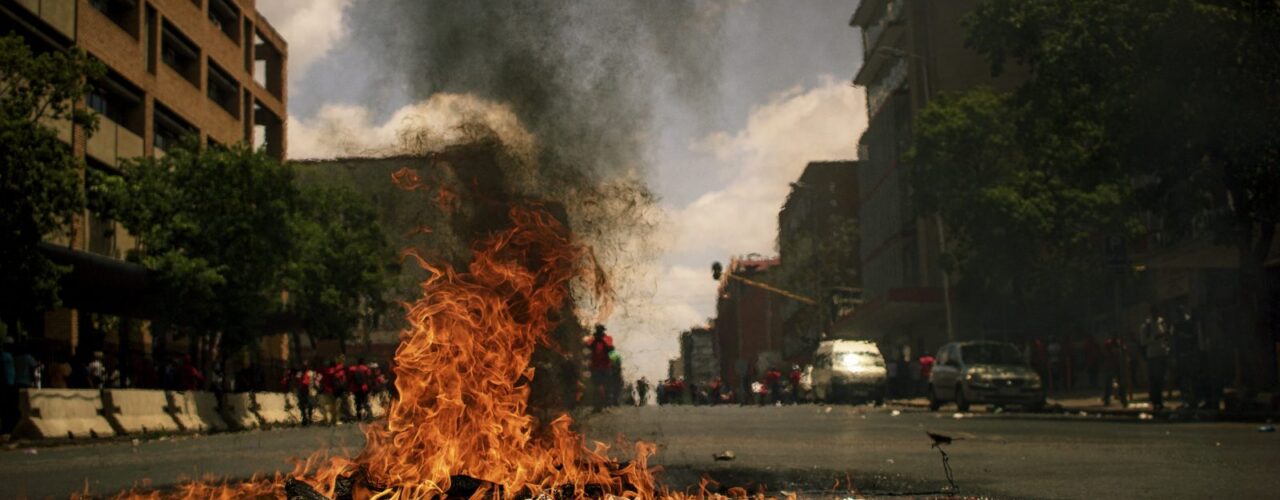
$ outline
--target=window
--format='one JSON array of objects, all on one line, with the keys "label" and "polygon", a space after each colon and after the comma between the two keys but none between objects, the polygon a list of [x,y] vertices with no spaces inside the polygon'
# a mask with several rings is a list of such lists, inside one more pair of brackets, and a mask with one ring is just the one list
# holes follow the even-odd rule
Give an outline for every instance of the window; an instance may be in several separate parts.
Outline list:
[{"label": "window", "polygon": [[105,16],[122,29],[132,36],[136,38],[138,34],[138,4],[136,0],[89,0],[89,3],[92,8]]},{"label": "window", "polygon": [[163,150],[170,149],[178,144],[186,137],[199,134],[198,130],[157,101],[155,106],[154,117],[154,147]]},{"label": "window", "polygon": [[210,0],[208,7],[208,20],[213,24],[229,38],[234,42],[239,43],[240,10],[236,5],[228,0]]},{"label": "window", "polygon": [[143,101],[142,92],[114,73],[110,73],[103,79],[93,82],[92,89],[86,98],[86,105],[101,116],[137,134],[141,134],[144,127],[143,112]]},{"label": "window", "polygon": [[208,79],[206,87],[206,92],[209,98],[225,111],[235,117],[239,118],[239,103],[238,99],[239,91],[237,81],[211,60],[208,63]]},{"label": "window", "polygon": [[165,22],[162,27],[162,36],[161,59],[167,65],[193,85],[198,86],[200,70],[199,65],[200,53],[193,43],[169,23]]}]

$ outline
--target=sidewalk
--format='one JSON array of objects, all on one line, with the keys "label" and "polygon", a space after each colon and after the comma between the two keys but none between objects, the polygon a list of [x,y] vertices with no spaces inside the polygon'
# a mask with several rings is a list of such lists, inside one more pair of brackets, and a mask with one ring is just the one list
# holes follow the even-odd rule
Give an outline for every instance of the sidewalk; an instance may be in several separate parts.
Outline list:
[{"label": "sidewalk", "polygon": [[[1122,406],[1114,398],[1110,405],[1103,406],[1100,391],[1072,391],[1072,392],[1048,395],[1046,409],[1041,413],[1058,414],[1079,414],[1083,416],[1096,415],[1133,418],[1143,420],[1210,420],[1264,422],[1272,422],[1280,420],[1280,411],[1263,409],[1243,411],[1222,411],[1181,409],[1182,404],[1179,391],[1174,391],[1173,396],[1165,398],[1166,407],[1159,412],[1153,409],[1145,392],[1135,393],[1127,406]],[[893,400],[891,403],[914,408],[928,408],[928,399],[923,397]],[[983,409],[987,412],[993,412],[993,406],[974,404],[974,409]],[[945,404],[943,410],[948,408]]]}]

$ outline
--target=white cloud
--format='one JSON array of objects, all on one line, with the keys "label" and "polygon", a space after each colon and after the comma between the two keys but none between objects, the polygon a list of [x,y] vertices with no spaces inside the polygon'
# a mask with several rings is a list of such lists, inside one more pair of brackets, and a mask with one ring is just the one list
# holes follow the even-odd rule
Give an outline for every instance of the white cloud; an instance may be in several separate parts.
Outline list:
[{"label": "white cloud", "polygon": [[805,90],[797,88],[778,95],[767,104],[753,110],[744,129],[734,133],[717,132],[691,144],[691,150],[709,153],[718,162],[717,171],[730,172],[729,181],[723,188],[705,193],[687,206],[675,209],[672,217],[679,229],[671,252],[678,255],[714,253],[724,258],[730,255],[754,252],[768,254],[773,251],[778,211],[789,189],[789,183],[796,180],[808,162],[818,160],[851,159],[855,157],[857,140],[866,126],[864,92],[843,82],[828,78],[818,87]]},{"label": "white cloud", "polygon": [[857,140],[867,125],[863,90],[829,77],[813,89],[796,88],[775,96],[770,102],[753,110],[744,128],[735,132],[716,132],[690,143],[689,151],[706,155],[714,160],[714,171],[727,173],[727,183],[682,207],[666,207],[669,217],[662,232],[675,235],[663,243],[667,254],[662,263],[653,263],[631,286],[637,293],[619,298],[618,309],[608,325],[619,339],[618,347],[624,356],[624,366],[630,377],[647,376],[652,379],[665,377],[668,359],[678,356],[678,332],[705,323],[714,313],[717,286],[708,269],[712,260],[726,260],[728,256],[753,252],[772,254],[778,214],[789,188],[810,161],[855,158]]},{"label": "white cloud", "polygon": [[459,140],[459,125],[466,123],[482,123],[494,130],[505,143],[520,149],[531,147],[533,136],[523,128],[509,107],[466,94],[438,93],[423,101],[405,106],[395,112],[383,123],[373,123],[369,110],[359,105],[327,104],[310,120],[301,120],[292,117],[288,128],[289,156],[293,159],[323,159],[344,156],[372,156],[432,150]]},{"label": "white cloud", "polygon": [[288,44],[288,68],[290,82],[300,81],[310,66],[346,37],[348,33],[344,20],[344,12],[355,0],[264,0],[257,3],[256,8],[285,39]]},{"label": "white cloud", "polygon": [[630,296],[619,297],[618,307],[607,324],[611,333],[618,340],[617,345],[624,361],[624,369],[629,378],[637,378],[643,374],[653,380],[665,377],[668,359],[678,356],[678,333],[693,326],[706,325],[709,314],[703,312],[714,308],[717,283],[712,278],[709,270],[678,265],[662,265],[655,262],[628,287],[637,291]]}]

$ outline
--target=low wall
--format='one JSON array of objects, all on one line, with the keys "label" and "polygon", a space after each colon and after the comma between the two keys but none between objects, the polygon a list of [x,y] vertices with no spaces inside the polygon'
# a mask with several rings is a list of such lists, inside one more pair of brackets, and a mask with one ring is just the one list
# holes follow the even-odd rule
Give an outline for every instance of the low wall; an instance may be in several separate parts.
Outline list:
[{"label": "low wall", "polygon": [[25,389],[21,391],[19,401],[21,418],[14,431],[15,436],[28,439],[89,438],[106,437],[115,435],[115,431],[104,415],[104,406],[101,391],[94,389]]}]

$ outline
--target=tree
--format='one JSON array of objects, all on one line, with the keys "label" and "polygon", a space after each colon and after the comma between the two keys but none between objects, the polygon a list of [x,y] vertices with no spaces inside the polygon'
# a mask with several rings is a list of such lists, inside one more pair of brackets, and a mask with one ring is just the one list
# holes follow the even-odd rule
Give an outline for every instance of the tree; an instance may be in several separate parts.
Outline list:
[{"label": "tree", "polygon": [[948,172],[950,166],[1006,165],[997,170],[1024,181],[1022,193],[1039,192],[999,212],[1016,215],[1020,206],[1047,224],[1033,224],[1032,228],[1069,230],[1025,233],[1042,255],[1080,231],[1133,231],[1137,214],[1151,215],[1163,242],[1191,236],[1202,227],[1217,233],[1218,241],[1234,243],[1240,257],[1240,304],[1255,327],[1243,329],[1239,349],[1257,354],[1248,364],[1251,386],[1273,386],[1275,325],[1268,327],[1265,310],[1274,296],[1263,265],[1280,219],[1280,135],[1280,45],[1274,42],[1280,27],[1280,5],[1268,0],[1054,1],[983,0],[967,20],[970,46],[987,57],[996,73],[1012,61],[1029,75],[1023,84],[1009,96],[977,95],[935,101],[918,119],[916,153],[923,169],[916,183],[925,201],[934,200],[946,218],[970,217],[953,213],[961,193],[986,198],[997,185],[1010,185],[974,175],[975,186],[963,184],[965,170]]},{"label": "tree", "polygon": [[291,170],[264,154],[240,145],[227,148],[201,148],[192,140],[170,150],[161,158],[145,158],[126,161],[122,177],[94,176],[93,188],[103,203],[95,209],[118,221],[139,239],[139,247],[128,257],[156,272],[163,315],[156,319],[160,327],[167,326],[204,340],[208,349],[221,355],[243,348],[264,333],[268,318],[279,312],[285,272],[294,252],[292,213],[297,194]]},{"label": "tree", "polygon": [[1098,272],[1102,254],[1098,234],[1131,232],[1136,222],[1126,215],[1127,187],[1120,176],[1099,175],[1101,152],[1078,147],[1092,132],[1040,124],[1047,117],[1020,104],[1017,96],[980,88],[962,94],[942,95],[921,112],[917,120],[911,159],[916,167],[912,175],[918,206],[926,213],[940,213],[950,230],[946,264],[960,273],[962,285],[975,301],[995,309],[1014,310],[1012,327],[1025,331],[1068,315],[1072,299],[1097,286],[1107,277]]},{"label": "tree", "polygon": [[74,218],[84,207],[80,173],[84,165],[49,124],[73,122],[92,132],[97,120],[89,112],[73,107],[89,91],[87,82],[103,76],[104,69],[79,50],[34,54],[21,37],[11,34],[0,39],[0,240],[0,313],[0,318],[13,327],[19,317],[31,312],[58,305],[58,281],[66,270],[56,265],[39,252],[37,244],[51,235],[74,233]]},{"label": "tree", "polygon": [[370,203],[349,187],[304,186],[301,191],[297,208],[290,221],[295,240],[295,252],[291,260],[285,282],[289,293],[289,308],[302,322],[303,327],[312,338],[338,339],[343,347],[361,321],[376,319],[386,308],[385,292],[390,286],[395,257],[378,221],[376,213]]}]

